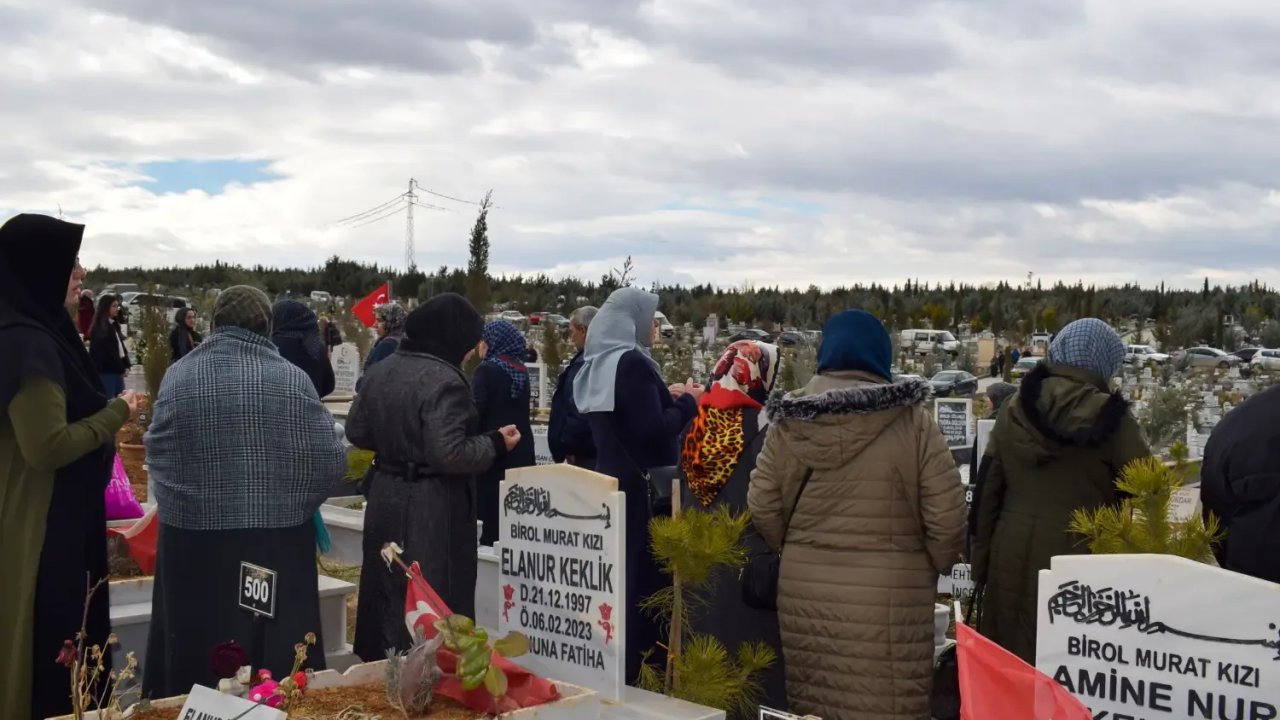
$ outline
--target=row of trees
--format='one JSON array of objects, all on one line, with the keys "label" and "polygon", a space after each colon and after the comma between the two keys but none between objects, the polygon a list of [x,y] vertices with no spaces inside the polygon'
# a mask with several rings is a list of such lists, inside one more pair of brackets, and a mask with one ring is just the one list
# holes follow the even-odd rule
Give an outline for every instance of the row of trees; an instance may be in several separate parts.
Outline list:
[{"label": "row of trees", "polygon": [[[718,288],[711,285],[651,287],[662,296],[662,309],[673,322],[701,325],[708,315],[770,329],[788,328],[817,329],[828,316],[851,307],[867,309],[894,329],[925,327],[954,330],[961,324],[1020,340],[1035,330],[1055,332],[1073,319],[1090,316],[1106,319],[1117,325],[1151,319],[1156,340],[1165,346],[1186,346],[1204,343],[1230,349],[1238,340],[1227,319],[1238,321],[1248,338],[1259,338],[1267,347],[1280,347],[1280,303],[1274,290],[1255,281],[1243,286],[1211,287],[1207,279],[1199,292],[1133,285],[1101,287],[1057,283],[1047,289],[1029,278],[1025,283],[976,286],[965,284],[931,284],[909,279],[899,285],[856,285],[831,289],[767,287]],[[242,284],[258,285],[274,296],[289,290],[297,297],[320,289],[340,297],[359,298],[389,279],[397,299],[423,300],[442,291],[466,295],[478,307],[567,313],[582,303],[600,304],[615,288],[632,283],[636,271],[629,257],[621,267],[595,281],[539,275],[492,276],[489,271],[488,213],[492,207],[492,191],[484,196],[468,241],[470,258],[466,268],[441,267],[430,273],[411,267],[407,272],[332,256],[319,268],[271,268],[260,265],[248,267],[217,262],[210,266],[151,268],[97,268],[89,273],[87,283],[97,287],[114,282],[131,282],[188,296],[195,290]]]}]

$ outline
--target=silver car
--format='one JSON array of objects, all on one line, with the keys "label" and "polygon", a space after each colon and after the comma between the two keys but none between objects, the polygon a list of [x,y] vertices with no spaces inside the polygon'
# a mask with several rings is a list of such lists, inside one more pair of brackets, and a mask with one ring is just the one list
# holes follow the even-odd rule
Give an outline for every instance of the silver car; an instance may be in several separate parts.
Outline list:
[{"label": "silver car", "polygon": [[1240,365],[1241,359],[1216,348],[1206,347],[1193,347],[1185,350],[1178,361],[1178,366],[1182,368],[1216,368],[1225,369]]}]

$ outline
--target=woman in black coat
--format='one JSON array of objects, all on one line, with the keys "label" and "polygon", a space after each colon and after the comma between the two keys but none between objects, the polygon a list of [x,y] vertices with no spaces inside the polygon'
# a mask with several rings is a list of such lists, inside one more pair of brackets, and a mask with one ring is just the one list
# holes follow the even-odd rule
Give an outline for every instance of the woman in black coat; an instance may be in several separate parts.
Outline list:
[{"label": "woman in black coat", "polygon": [[176,362],[188,354],[204,340],[195,327],[196,317],[195,309],[189,308],[182,308],[177,311],[175,315],[176,324],[170,333],[169,339],[172,353],[172,360]]},{"label": "woman in black coat", "polygon": [[293,300],[283,300],[275,303],[272,310],[273,322],[271,340],[284,358],[307,373],[320,398],[334,392],[335,376],[322,339],[316,314],[300,302]]},{"label": "woman in black coat", "polygon": [[677,442],[681,431],[694,416],[702,387],[694,385],[666,387],[650,351],[659,329],[653,320],[658,306],[658,296],[630,286],[614,292],[599,311],[588,330],[583,366],[574,381],[574,399],[580,412],[587,416],[597,449],[597,472],[619,478],[619,489],[626,494],[627,631],[625,670],[628,683],[635,682],[645,652],[654,651],[649,660],[661,667],[666,655],[657,646],[660,631],[654,619],[639,609],[639,601],[669,584],[649,550],[648,525],[651,515],[646,474],[650,469],[675,467],[679,454]]},{"label": "woman in black coat", "polygon": [[474,618],[477,568],[475,477],[498,462],[522,440],[519,430],[510,426],[482,433],[469,386],[460,368],[481,338],[483,319],[463,297],[449,293],[434,297],[408,315],[400,349],[370,370],[365,388],[354,401],[346,425],[346,436],[354,446],[375,452],[363,533],[363,559],[354,650],[367,662],[385,659],[387,649],[407,650],[411,641],[404,621],[406,582],[404,572],[389,572],[380,556],[383,543],[394,542],[403,547],[405,562],[419,562],[425,579],[454,613]]},{"label": "woman in black coat", "polygon": [[[681,438],[682,507],[710,512],[724,505],[735,515],[746,512],[750,478],[767,433],[767,419],[763,407],[778,378],[780,354],[777,346],[755,341],[740,341],[729,346],[713,370],[710,389],[700,397],[698,413]],[[691,631],[712,636],[722,643],[731,657],[736,655],[739,647],[747,643],[764,642],[775,650],[777,660],[757,678],[762,686],[761,705],[784,710],[788,705],[777,612],[752,609],[742,602],[741,584],[736,569],[720,568],[713,573],[703,602],[690,609]],[[771,549],[751,524],[742,539],[750,555],[763,554]],[[748,720],[745,716],[730,714],[734,720]]]},{"label": "woman in black coat", "polygon": [[491,546],[498,538],[499,483],[504,479],[506,470],[534,465],[536,461],[530,419],[530,380],[524,361],[526,354],[525,338],[511,322],[496,320],[485,325],[479,351],[483,361],[477,368],[472,380],[473,395],[480,418],[480,430],[486,432],[513,425],[522,433],[520,443],[484,473],[477,477],[478,518],[483,522],[481,544]]},{"label": "woman in black coat", "polygon": [[99,300],[90,331],[90,355],[94,365],[101,378],[108,397],[115,397],[123,393],[125,386],[124,378],[129,374],[132,362],[125,346],[123,330],[118,320],[120,309],[119,299],[112,295],[103,295]]}]

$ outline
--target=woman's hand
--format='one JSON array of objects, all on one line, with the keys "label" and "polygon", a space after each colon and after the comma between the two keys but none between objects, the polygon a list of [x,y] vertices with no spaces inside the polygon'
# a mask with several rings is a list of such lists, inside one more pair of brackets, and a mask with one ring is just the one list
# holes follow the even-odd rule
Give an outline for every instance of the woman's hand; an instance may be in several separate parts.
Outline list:
[{"label": "woman's hand", "polygon": [[705,391],[704,386],[689,380],[683,387],[683,394],[691,395],[695,400],[699,400]]},{"label": "woman's hand", "polygon": [[503,436],[506,448],[509,451],[513,450],[520,441],[522,436],[518,429],[513,425],[509,425],[499,429],[499,433]]},{"label": "woman's hand", "polygon": [[130,421],[137,418],[142,402],[141,396],[137,391],[131,390],[125,390],[119,397],[125,401],[128,406],[130,414]]},{"label": "woman's hand", "polygon": [[669,391],[673,400],[677,400],[687,392],[687,385],[675,384],[668,387]]}]

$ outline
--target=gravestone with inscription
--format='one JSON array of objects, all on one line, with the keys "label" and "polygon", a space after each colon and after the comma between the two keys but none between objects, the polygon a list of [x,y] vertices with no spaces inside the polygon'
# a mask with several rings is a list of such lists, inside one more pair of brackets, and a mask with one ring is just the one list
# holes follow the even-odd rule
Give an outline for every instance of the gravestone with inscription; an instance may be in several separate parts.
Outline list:
[{"label": "gravestone with inscription", "polygon": [[1280,717],[1280,585],[1177,557],[1165,555],[1056,556],[1039,576],[1036,667],[1078,697],[1099,718],[1222,720],[1271,720]]},{"label": "gravestone with inscription", "polygon": [[334,371],[335,381],[334,395],[354,395],[357,381],[359,380],[361,367],[358,348],[353,343],[344,343],[333,348],[330,359]]},{"label": "gravestone with inscription", "polygon": [[500,489],[499,543],[494,547],[499,557],[499,633],[517,630],[528,636],[539,666],[554,677],[621,698],[625,684],[625,524],[625,495],[617,489],[617,479],[565,464],[508,470]]},{"label": "gravestone with inscription", "polygon": [[941,430],[949,448],[961,448],[970,446],[972,442],[971,430],[973,411],[973,401],[969,399],[958,399],[940,398],[935,401],[935,418]]},{"label": "gravestone with inscription", "polygon": [[530,408],[531,414],[536,414],[537,409],[550,407],[551,398],[548,389],[548,377],[546,365],[542,363],[530,363],[526,365],[529,374],[530,386]]}]

